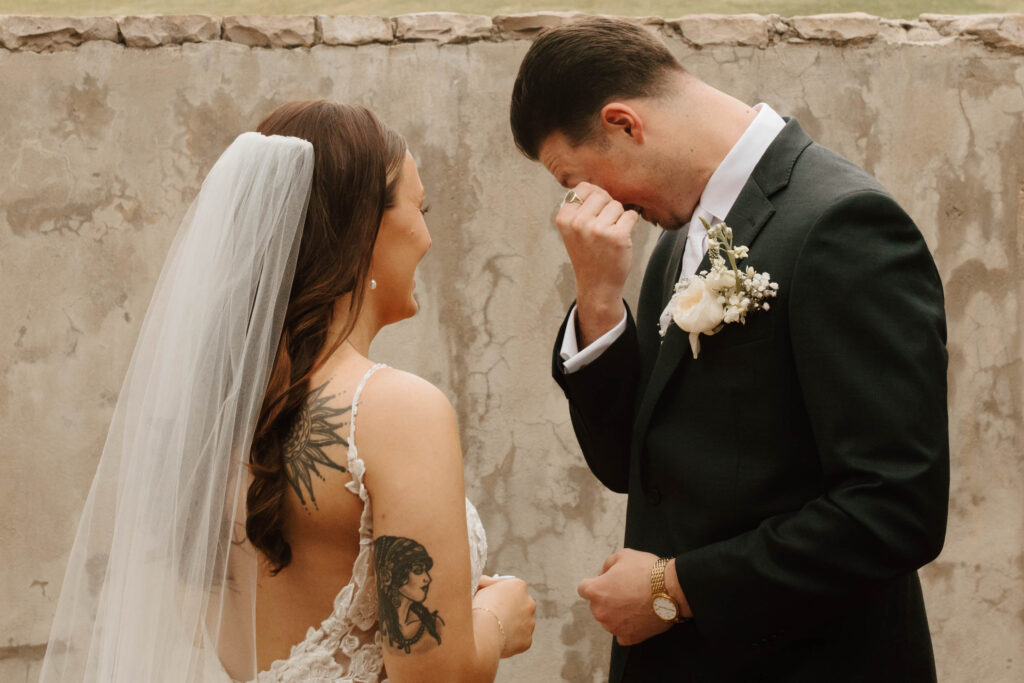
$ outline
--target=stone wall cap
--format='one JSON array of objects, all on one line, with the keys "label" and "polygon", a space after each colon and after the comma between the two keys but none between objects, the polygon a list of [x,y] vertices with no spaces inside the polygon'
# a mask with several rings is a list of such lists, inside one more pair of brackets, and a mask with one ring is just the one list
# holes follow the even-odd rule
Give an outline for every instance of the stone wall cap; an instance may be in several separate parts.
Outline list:
[{"label": "stone wall cap", "polygon": [[316,43],[316,17],[309,15],[279,15],[273,16],[251,15],[233,15],[223,17],[223,39],[254,47],[286,48],[309,47]]},{"label": "stone wall cap", "polygon": [[214,41],[220,39],[222,24],[220,17],[197,14],[187,15],[131,15],[118,17],[117,21],[124,43],[129,47],[149,48],[160,46]]},{"label": "stone wall cap", "polygon": [[919,20],[899,20],[881,19],[879,36],[888,44],[942,44],[952,42],[953,38],[945,37],[927,22]]},{"label": "stone wall cap", "polygon": [[[314,45],[349,46],[403,42],[467,43],[476,41],[532,39],[545,29],[569,23],[593,15],[574,11],[548,11],[494,16],[448,12],[420,12],[393,17],[350,15],[331,16],[323,15],[235,15],[220,17],[201,14],[181,15],[127,15],[119,17],[60,17],[25,15],[0,15],[0,48],[46,52],[73,48],[90,41],[119,42],[132,49],[222,40],[252,47],[281,48],[310,47]],[[977,41],[992,49],[1024,55],[1024,14],[990,14],[968,15],[922,14],[919,19],[891,20],[856,12],[782,18],[777,15],[741,14],[737,15],[697,14],[668,19],[657,17],[618,17],[645,27],[659,37],[679,38],[698,49],[715,45],[751,46],[763,49],[782,42],[820,42],[836,45],[856,45],[878,40],[891,44],[946,44],[955,40]]]},{"label": "stone wall cap", "polygon": [[829,42],[837,45],[870,41],[879,35],[882,20],[878,17],[861,12],[849,13],[824,14],[789,18],[786,22],[795,32],[798,37],[805,40]]},{"label": "stone wall cap", "polygon": [[424,12],[400,15],[395,18],[395,39],[412,42],[429,41],[441,43],[461,43],[492,38],[495,32],[494,24],[492,18],[486,15],[464,14],[452,12]]},{"label": "stone wall cap", "polygon": [[393,41],[395,28],[393,19],[380,16],[352,15],[326,16],[320,14],[317,18],[322,43],[326,45],[364,45],[372,43],[389,43]]},{"label": "stone wall cap", "polygon": [[64,17],[21,15],[0,15],[0,45],[8,49],[15,50],[50,51],[75,47],[85,42],[100,40],[118,42],[118,28],[116,20],[111,17]]},{"label": "stone wall cap", "polygon": [[1015,54],[1024,54],[1024,14],[998,14],[956,15],[924,14],[919,17],[945,36],[966,36],[979,40],[988,47],[1005,50]]},{"label": "stone wall cap", "polygon": [[711,14],[693,14],[667,20],[666,24],[678,31],[686,41],[698,47],[714,45],[746,45],[766,48],[772,41],[777,17],[773,15],[745,14],[733,15]]}]

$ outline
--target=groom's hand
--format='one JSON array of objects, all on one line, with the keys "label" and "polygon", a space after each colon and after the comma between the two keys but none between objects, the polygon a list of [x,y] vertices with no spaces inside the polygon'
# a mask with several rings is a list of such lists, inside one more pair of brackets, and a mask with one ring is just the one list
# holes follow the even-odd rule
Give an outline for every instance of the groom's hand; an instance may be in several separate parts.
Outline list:
[{"label": "groom's hand", "polygon": [[584,348],[619,323],[623,316],[622,292],[632,264],[632,231],[640,216],[634,210],[626,210],[603,189],[588,183],[581,183],[573,189],[583,203],[564,203],[556,215],[557,224],[574,270],[577,286],[577,318],[581,337],[579,347]]},{"label": "groom's hand", "polygon": [[[658,618],[652,610],[651,572],[658,557],[654,554],[628,549],[624,549],[606,559],[600,576],[582,580],[578,587],[578,594],[590,603],[590,609],[595,619],[624,646],[633,645],[668,630],[673,625]],[[679,604],[683,617],[693,616],[675,577],[674,560],[665,568],[666,588]]]}]

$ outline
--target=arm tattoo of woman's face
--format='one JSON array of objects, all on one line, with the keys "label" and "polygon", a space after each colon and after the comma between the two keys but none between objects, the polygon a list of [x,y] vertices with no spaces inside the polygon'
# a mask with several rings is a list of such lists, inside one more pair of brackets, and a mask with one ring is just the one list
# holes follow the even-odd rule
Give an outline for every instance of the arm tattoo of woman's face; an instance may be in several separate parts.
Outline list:
[{"label": "arm tattoo of woman's face", "polygon": [[405,653],[411,653],[414,645],[417,652],[426,651],[441,644],[441,632],[444,621],[437,611],[431,611],[425,604],[432,579],[429,573],[434,563],[422,545],[411,539],[391,536],[381,536],[374,540],[374,553],[380,629],[384,643]]},{"label": "arm tattoo of woman's face", "polygon": [[324,449],[337,443],[348,448],[348,442],[341,434],[342,428],[348,424],[347,414],[352,410],[350,406],[338,409],[328,405],[334,396],[322,396],[327,384],[325,383],[308,395],[305,403],[296,415],[290,432],[284,444],[284,459],[287,479],[302,504],[306,505],[305,490],[313,507],[317,506],[313,488],[313,474],[323,481],[324,477],[318,468],[323,467],[345,472],[345,467],[331,460]]}]

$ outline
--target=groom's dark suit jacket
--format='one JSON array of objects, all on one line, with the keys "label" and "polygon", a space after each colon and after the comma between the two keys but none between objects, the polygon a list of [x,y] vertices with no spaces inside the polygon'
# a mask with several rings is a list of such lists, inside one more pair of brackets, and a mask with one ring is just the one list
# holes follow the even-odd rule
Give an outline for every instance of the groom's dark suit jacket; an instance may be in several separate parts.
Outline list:
[{"label": "groom's dark suit jacket", "polygon": [[566,375],[558,355],[565,323],[555,347],[553,374],[569,400],[573,425],[589,467],[607,488],[628,494],[625,547],[675,558],[679,582],[693,610],[694,620],[630,648],[613,645],[610,681],[640,683],[661,681],[914,682],[935,680],[934,661],[917,569],[938,555],[944,541],[948,496],[945,319],[941,281],[921,233],[892,197],[867,173],[811,140],[791,119],[757,165],[725,222],[734,230],[734,243],[751,247],[747,264],[768,273],[781,286],[770,308],[703,340],[699,358],[693,360],[686,334],[673,324],[662,341],[657,322],[679,275],[685,232],[663,233],[646,268],[635,323],[590,366]]}]

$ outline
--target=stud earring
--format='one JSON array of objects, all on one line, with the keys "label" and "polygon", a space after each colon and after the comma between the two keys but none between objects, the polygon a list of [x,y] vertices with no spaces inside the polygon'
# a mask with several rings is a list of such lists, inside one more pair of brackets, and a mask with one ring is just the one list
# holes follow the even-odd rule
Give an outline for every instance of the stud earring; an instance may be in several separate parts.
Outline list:
[{"label": "stud earring", "polygon": [[370,289],[374,291],[377,287],[377,283],[375,279],[371,279],[370,284]]}]

